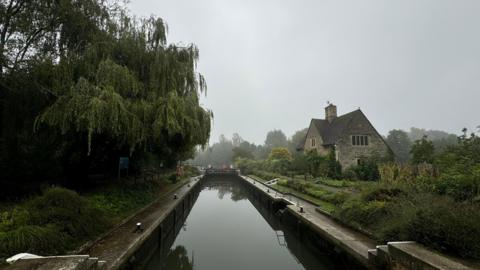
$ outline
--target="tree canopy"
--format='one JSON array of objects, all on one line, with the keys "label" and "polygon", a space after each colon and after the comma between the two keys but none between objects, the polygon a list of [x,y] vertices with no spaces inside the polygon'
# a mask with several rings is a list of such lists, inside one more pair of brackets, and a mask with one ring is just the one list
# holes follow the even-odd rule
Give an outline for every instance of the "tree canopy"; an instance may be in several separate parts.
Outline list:
[{"label": "tree canopy", "polygon": [[[177,160],[192,157],[194,146],[207,144],[210,133],[212,113],[199,105],[199,95],[206,92],[207,87],[204,77],[196,71],[200,50],[193,44],[182,46],[167,43],[167,24],[160,18],[154,17],[135,19],[122,5],[101,0],[32,1],[2,0],[0,4],[0,83],[3,90],[0,96],[1,129],[0,145],[2,166],[12,168],[2,172],[2,179],[25,178],[60,177],[63,173],[84,174],[97,170],[105,172],[114,170],[119,156],[131,156],[136,165],[150,153],[172,165]],[[44,156],[48,156],[40,167],[57,168],[49,175],[32,171],[28,166]]]},{"label": "tree canopy", "polygon": [[410,158],[410,151],[412,144],[411,140],[409,138],[408,133],[402,130],[396,129],[389,131],[389,133],[386,139],[387,144],[390,146],[396,157],[398,161],[403,162],[407,162]]}]

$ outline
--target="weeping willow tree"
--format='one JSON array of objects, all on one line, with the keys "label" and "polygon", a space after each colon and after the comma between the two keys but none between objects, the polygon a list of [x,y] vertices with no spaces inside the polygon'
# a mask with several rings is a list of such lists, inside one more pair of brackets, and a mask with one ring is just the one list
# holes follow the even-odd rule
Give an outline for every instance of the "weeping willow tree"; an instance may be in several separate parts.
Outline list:
[{"label": "weeping willow tree", "polygon": [[137,20],[129,16],[124,11],[111,17],[108,28],[103,31],[101,35],[90,42],[81,53],[77,51],[64,51],[62,56],[54,68],[57,75],[54,80],[62,83],[55,90],[56,97],[39,115],[35,121],[35,131],[45,126],[58,132],[64,137],[82,144],[84,150],[73,150],[84,152],[83,160],[93,161],[114,159],[121,155],[129,155],[139,158],[146,153],[152,153],[164,160],[174,161],[183,158],[188,158],[195,146],[207,144],[210,133],[212,112],[201,107],[199,103],[199,96],[207,91],[204,77],[196,71],[199,55],[198,48],[193,44],[181,47],[174,44],[167,44],[167,26],[161,19],[152,17],[147,19]]}]

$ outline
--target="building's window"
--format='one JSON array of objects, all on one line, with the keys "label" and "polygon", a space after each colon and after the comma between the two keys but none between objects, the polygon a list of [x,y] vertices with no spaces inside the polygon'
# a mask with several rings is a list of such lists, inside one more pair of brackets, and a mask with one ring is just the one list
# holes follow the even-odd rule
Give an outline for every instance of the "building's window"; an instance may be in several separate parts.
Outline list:
[{"label": "building's window", "polygon": [[315,147],[316,142],[314,137],[313,139],[312,137],[311,142],[311,146],[314,147]]},{"label": "building's window", "polygon": [[352,145],[364,146],[368,146],[369,142],[368,135],[353,135],[352,138]]}]

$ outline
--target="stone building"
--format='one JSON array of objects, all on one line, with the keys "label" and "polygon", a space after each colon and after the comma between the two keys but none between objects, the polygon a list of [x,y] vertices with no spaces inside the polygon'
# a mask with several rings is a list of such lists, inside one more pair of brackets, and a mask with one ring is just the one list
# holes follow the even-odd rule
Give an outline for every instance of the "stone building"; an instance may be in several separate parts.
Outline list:
[{"label": "stone building", "polygon": [[363,159],[371,157],[385,157],[389,152],[389,148],[381,135],[376,130],[361,110],[359,109],[337,117],[337,107],[330,103],[325,109],[325,119],[312,119],[304,141],[299,145],[298,150],[302,150],[306,152],[314,150],[323,155],[327,155],[331,151],[335,151],[335,156],[341,165],[343,170],[353,165],[357,165]]}]

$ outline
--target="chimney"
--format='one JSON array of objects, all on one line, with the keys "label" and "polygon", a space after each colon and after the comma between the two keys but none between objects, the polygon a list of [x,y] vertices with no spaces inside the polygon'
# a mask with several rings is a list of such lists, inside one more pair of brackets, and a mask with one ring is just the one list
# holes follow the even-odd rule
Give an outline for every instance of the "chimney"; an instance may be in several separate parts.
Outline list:
[{"label": "chimney", "polygon": [[326,108],[325,106],[325,119],[329,122],[331,123],[337,116],[337,107],[334,105],[330,103],[329,104]]}]

